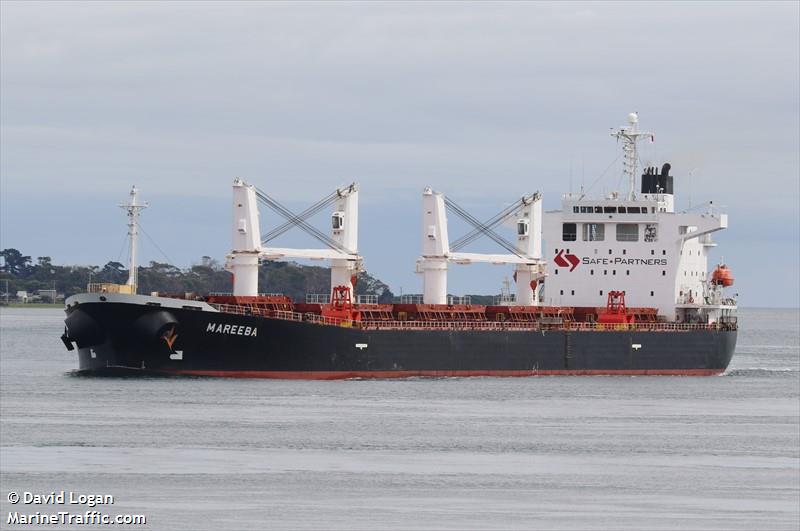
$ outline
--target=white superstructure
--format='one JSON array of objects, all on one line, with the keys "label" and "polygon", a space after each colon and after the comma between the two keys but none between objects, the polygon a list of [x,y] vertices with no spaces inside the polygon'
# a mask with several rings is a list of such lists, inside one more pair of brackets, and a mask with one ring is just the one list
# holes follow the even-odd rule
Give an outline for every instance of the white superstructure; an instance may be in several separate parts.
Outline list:
[{"label": "white superstructure", "polygon": [[657,308],[659,316],[667,320],[713,322],[735,309],[735,302],[722,294],[722,286],[712,285],[708,265],[708,251],[715,246],[710,234],[728,227],[728,216],[709,206],[701,213],[675,212],[672,177],[668,163],[660,169],[647,167],[642,175],[641,194],[635,194],[635,175],[638,157],[635,146],[638,139],[653,134],[637,132],[638,116],[632,113],[627,127],[614,134],[622,139],[625,158],[624,170],[632,185],[626,197],[613,193],[602,199],[590,199],[580,194],[564,194],[561,210],[545,212],[543,227],[547,258],[550,264],[545,289],[545,304],[578,307],[604,307],[610,290],[625,291],[627,307]]}]

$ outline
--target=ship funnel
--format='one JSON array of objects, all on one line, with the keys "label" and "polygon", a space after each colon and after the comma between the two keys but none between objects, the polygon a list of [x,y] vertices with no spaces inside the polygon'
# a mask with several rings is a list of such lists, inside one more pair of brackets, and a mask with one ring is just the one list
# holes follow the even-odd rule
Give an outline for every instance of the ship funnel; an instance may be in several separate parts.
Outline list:
[{"label": "ship funnel", "polygon": [[671,168],[671,163],[666,163],[662,166],[660,174],[657,167],[649,167],[644,170],[641,181],[641,192],[644,194],[668,194],[672,195],[674,192],[674,180],[673,176],[668,174]]}]

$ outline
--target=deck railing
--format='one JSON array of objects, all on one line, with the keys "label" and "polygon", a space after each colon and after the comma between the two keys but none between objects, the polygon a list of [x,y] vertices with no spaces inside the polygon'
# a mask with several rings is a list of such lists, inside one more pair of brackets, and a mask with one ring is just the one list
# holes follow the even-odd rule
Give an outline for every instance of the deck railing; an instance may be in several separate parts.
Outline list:
[{"label": "deck railing", "polygon": [[133,294],[133,286],[126,284],[102,283],[89,283],[87,286],[87,293],[108,293]]},{"label": "deck railing", "polygon": [[378,296],[373,294],[364,294],[356,296],[356,304],[377,305],[378,303]]},{"label": "deck railing", "polygon": [[608,324],[592,322],[578,322],[562,321],[550,323],[539,321],[524,322],[514,321],[408,321],[377,321],[373,320],[357,321],[314,314],[277,310],[269,310],[248,306],[212,303],[211,306],[223,313],[256,316],[286,321],[303,322],[321,325],[357,328],[364,330],[457,330],[462,331],[479,330],[508,331],[527,331],[566,330],[579,332],[584,331],[649,331],[672,332],[703,330],[737,330],[736,322],[724,322],[712,324],[644,322],[629,324]]}]

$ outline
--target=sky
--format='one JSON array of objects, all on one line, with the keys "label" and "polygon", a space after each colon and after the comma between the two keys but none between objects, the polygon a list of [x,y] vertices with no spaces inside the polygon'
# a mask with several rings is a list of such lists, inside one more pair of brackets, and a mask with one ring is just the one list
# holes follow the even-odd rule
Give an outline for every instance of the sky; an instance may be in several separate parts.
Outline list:
[{"label": "sky", "polygon": [[[608,132],[636,110],[642,128],[655,133],[655,143],[642,148],[643,162],[672,163],[678,209],[712,200],[729,214],[729,229],[717,234],[711,262],[724,261],[733,269],[742,306],[800,306],[798,267],[800,238],[800,2],[443,3],[117,2],[0,2],[0,245],[65,264],[100,264],[125,257],[125,217],[119,206],[134,183],[151,206],[143,213],[142,261],[168,261],[185,268],[207,254],[222,261],[230,246],[231,181],[239,176],[298,211],[352,180],[360,183],[360,249],[368,271],[389,284],[396,293],[420,293],[422,280],[413,271],[420,251],[420,192],[428,184],[485,219],[526,193],[543,192],[545,210],[560,208],[560,194],[583,186],[592,196],[623,188],[618,147]],[[509,266],[451,266],[450,292],[496,294]],[[274,243],[283,246],[310,246],[314,242],[295,229]],[[262,210],[262,231],[283,221]],[[450,216],[452,240],[468,231]],[[488,241],[464,250],[498,252]],[[328,213],[313,220],[318,228],[328,230]]]}]

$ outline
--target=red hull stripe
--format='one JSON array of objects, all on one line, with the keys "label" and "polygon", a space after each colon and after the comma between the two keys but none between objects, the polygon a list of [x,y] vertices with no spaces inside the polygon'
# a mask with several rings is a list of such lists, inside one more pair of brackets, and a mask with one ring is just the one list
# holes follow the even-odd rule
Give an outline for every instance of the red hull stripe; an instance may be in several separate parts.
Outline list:
[{"label": "red hull stripe", "polygon": [[708,376],[721,374],[725,369],[644,369],[624,370],[588,369],[586,370],[540,370],[536,371],[518,370],[461,370],[439,371],[434,370],[384,371],[288,371],[186,370],[174,370],[162,371],[172,374],[217,377],[289,379],[308,380],[364,379],[375,378],[380,379],[418,377],[524,377],[547,376],[649,376],[653,375],[670,376]]}]

